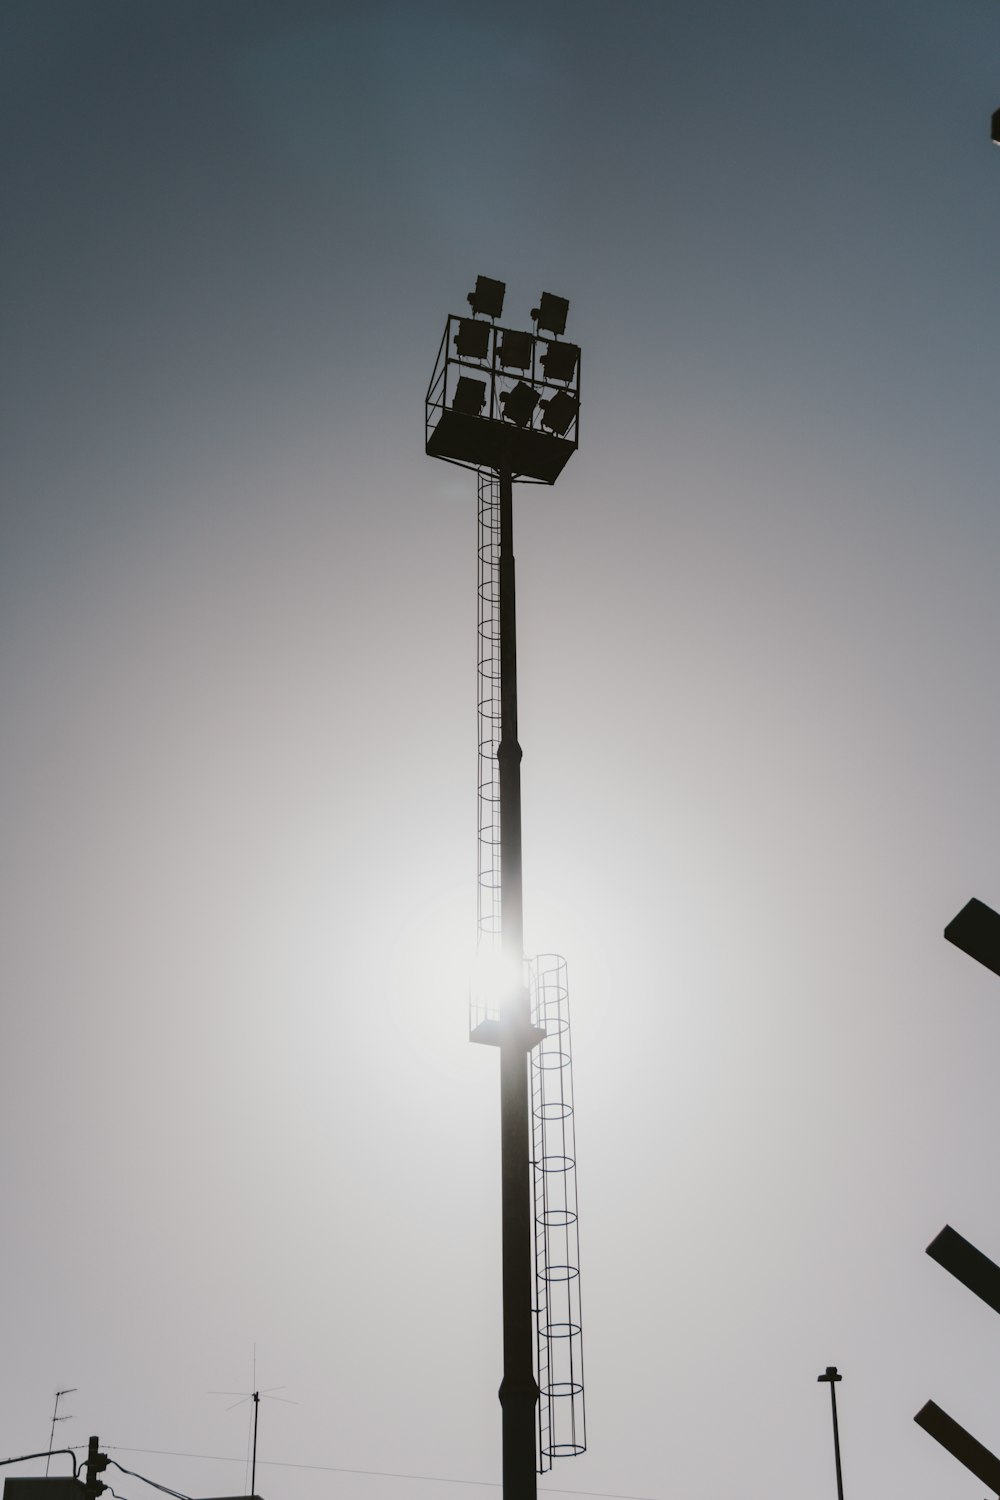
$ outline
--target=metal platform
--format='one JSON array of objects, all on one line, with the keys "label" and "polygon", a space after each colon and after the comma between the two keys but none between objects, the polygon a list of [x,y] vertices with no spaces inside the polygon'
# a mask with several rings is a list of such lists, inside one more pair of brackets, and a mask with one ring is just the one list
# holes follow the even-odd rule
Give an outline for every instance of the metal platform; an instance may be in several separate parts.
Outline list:
[{"label": "metal platform", "polygon": [[531,428],[519,429],[505,422],[471,416],[448,409],[442,412],[436,425],[427,438],[426,451],[428,455],[477,468],[497,469],[507,464],[515,478],[526,478],[549,484],[554,483],[574,450],[574,444],[553,434]]},{"label": "metal platform", "polygon": [[[428,455],[469,468],[497,472],[506,467],[516,480],[553,485],[578,445],[580,373],[580,353],[578,347],[530,332],[505,329],[496,324],[454,316],[448,318],[427,392],[425,446]],[[478,355],[457,352],[469,347],[468,332],[480,334]],[[522,421],[510,420],[520,400]],[[554,379],[553,369],[565,375],[566,379]],[[518,364],[511,364],[512,350],[517,352]],[[555,414],[562,402],[561,421]]]}]

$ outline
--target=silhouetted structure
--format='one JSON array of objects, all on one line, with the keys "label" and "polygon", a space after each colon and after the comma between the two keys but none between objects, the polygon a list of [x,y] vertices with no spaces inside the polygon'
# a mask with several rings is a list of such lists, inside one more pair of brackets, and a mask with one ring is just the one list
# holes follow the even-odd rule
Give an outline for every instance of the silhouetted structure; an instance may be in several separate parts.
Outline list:
[{"label": "silhouetted structure", "polygon": [[1000,145],[1000,108],[993,113],[991,120],[991,136],[993,144]]},{"label": "silhouetted structure", "polygon": [[70,1476],[18,1476],[5,1479],[3,1494],[3,1500],[85,1500],[87,1493],[84,1483]]},{"label": "silhouetted structure", "polygon": [[426,453],[477,472],[479,504],[479,950],[502,964],[499,994],[470,1017],[472,1039],[500,1047],[503,1318],[503,1375],[501,1387],[504,1500],[535,1500],[537,1463],[547,1468],[552,1457],[582,1452],[585,1448],[575,1180],[565,964],[554,955],[537,959],[526,983],[523,943],[520,746],[518,738],[513,493],[514,481],[552,485],[578,445],[580,349],[563,340],[569,303],[543,292],[529,331],[500,326],[505,284],[480,275],[468,300],[472,316],[449,316],[426,397]]},{"label": "silhouetted structure", "polygon": [[843,1500],[843,1489],[838,1420],[835,1387],[843,1379],[835,1366],[829,1366],[817,1379],[818,1383],[829,1383],[831,1396],[834,1451],[838,1500]]},{"label": "silhouetted structure", "polygon": [[997,1312],[1000,1313],[1000,1267],[950,1227],[946,1225],[927,1247],[926,1253]]},{"label": "silhouetted structure", "polygon": [[936,1440],[995,1493],[1000,1495],[1000,1461],[987,1449],[931,1400],[915,1416],[914,1421]]},{"label": "silhouetted structure", "polygon": [[[125,1474],[139,1479],[155,1488],[164,1490],[162,1485],[125,1467],[99,1450],[99,1439],[92,1435],[89,1440],[88,1455],[82,1466],[86,1472],[85,1480],[81,1480],[75,1454],[72,1449],[47,1450],[0,1461],[4,1465],[61,1455],[69,1456],[73,1469],[73,1476],[40,1477],[18,1476],[7,1478],[4,1483],[3,1500],[95,1500],[109,1488],[98,1476],[111,1465]],[[213,1500],[261,1500],[254,1493],[247,1497],[213,1497]]]},{"label": "silhouetted structure", "polygon": [[[76,1392],[79,1388],[64,1388],[55,1393],[54,1404],[50,1430],[50,1451],[54,1443],[55,1427],[58,1422],[72,1420],[72,1414],[59,1414],[59,1403],[64,1395]],[[49,1473],[50,1463],[50,1457],[47,1457],[45,1473],[47,1478]]]},{"label": "silhouetted structure", "polygon": [[978,899],[972,898],[944,929],[944,937],[950,942],[1000,977],[1000,915]]},{"label": "silhouetted structure", "polygon": [[[985,1255],[947,1225],[926,1248],[926,1253],[996,1311],[1000,1313],[1000,1269]],[[929,1401],[913,1419],[980,1479],[1000,1494],[1000,1461],[995,1456],[933,1402]],[[1000,915],[974,897],[944,929],[945,938],[1000,976]]]},{"label": "silhouetted structure", "polygon": [[[240,1398],[226,1410],[231,1411],[248,1401],[253,1403],[251,1493],[255,1493],[259,1409],[261,1398],[288,1404],[297,1404],[296,1402],[274,1395],[273,1392],[285,1388],[284,1385],[263,1390],[255,1390],[249,1393],[230,1391],[212,1391],[208,1394],[229,1396],[234,1394]],[[254,1352],[254,1377],[256,1374],[256,1357]]]}]

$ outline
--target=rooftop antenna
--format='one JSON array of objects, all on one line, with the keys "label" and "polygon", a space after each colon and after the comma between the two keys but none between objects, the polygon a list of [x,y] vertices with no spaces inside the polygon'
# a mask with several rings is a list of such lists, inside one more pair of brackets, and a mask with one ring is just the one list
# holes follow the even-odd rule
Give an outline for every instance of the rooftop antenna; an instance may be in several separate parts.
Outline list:
[{"label": "rooftop antenna", "polygon": [[497,1046],[500,1054],[503,1347],[502,1412],[503,1500],[537,1500],[536,1470],[547,1471],[553,1458],[582,1453],[585,1449],[573,1112],[566,965],[558,955],[542,955],[526,966],[523,939],[520,748],[518,743],[513,498],[513,482],[552,485],[577,447],[580,398],[580,348],[562,339],[570,303],[545,291],[531,312],[532,332],[500,326],[506,284],[481,276],[467,299],[471,315],[449,316],[426,397],[426,453],[477,473],[479,512],[478,632],[479,766],[478,978],[488,966],[490,984],[471,998],[470,1039]]},{"label": "rooftop antenna", "polygon": [[[49,1445],[49,1449],[52,1450],[54,1441],[54,1431],[56,1422],[73,1419],[73,1414],[59,1415],[59,1402],[66,1395],[76,1392],[79,1388],[65,1388],[56,1392],[51,1422]],[[47,1457],[45,1475],[48,1476],[51,1455],[51,1451]]]},{"label": "rooftop antenna", "polygon": [[[297,1402],[272,1394],[287,1387],[283,1385],[262,1390],[257,1388],[248,1393],[216,1390],[208,1393],[223,1396],[236,1396],[240,1398],[225,1410],[230,1411],[247,1402],[252,1402],[252,1460],[250,1488],[247,1493],[251,1496],[256,1495],[256,1485],[255,1481],[259,1407],[261,1398],[291,1404],[298,1404]],[[256,1346],[254,1346],[253,1373],[256,1387]]]}]

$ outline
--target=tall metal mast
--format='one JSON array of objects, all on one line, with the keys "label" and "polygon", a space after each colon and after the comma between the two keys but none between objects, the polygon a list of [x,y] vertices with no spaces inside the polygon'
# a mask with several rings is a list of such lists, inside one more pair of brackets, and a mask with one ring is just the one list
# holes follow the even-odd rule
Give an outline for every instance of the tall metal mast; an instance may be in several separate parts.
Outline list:
[{"label": "tall metal mast", "polygon": [[506,969],[520,981],[502,1001],[500,1028],[503,1322],[504,1371],[500,1391],[503,1427],[503,1483],[505,1500],[534,1500],[536,1489],[535,1411],[538,1395],[533,1366],[533,1242],[528,1054],[535,1038],[531,1026],[529,993],[524,981],[520,763],[522,758],[517,722],[516,601],[512,513],[513,480],[507,463],[499,470],[500,543],[499,588],[501,688],[501,737],[499,746],[501,889],[501,940]]},{"label": "tall metal mast", "polygon": [[[427,454],[480,471],[480,645],[488,615],[492,554],[497,549],[498,639],[488,646],[490,687],[485,719],[493,718],[495,646],[499,647],[499,730],[496,785],[483,773],[483,683],[480,702],[480,930],[483,935],[485,904],[490,938],[498,936],[506,979],[495,1009],[473,1028],[472,1039],[497,1045],[500,1053],[503,1320],[502,1441],[504,1500],[536,1500],[536,1464],[551,1462],[552,1448],[536,1438],[535,1347],[553,1336],[549,1327],[535,1329],[538,1283],[549,1271],[536,1265],[536,1243],[547,1244],[547,1218],[539,1235],[532,1173],[544,1171],[544,1162],[532,1161],[533,1119],[528,1055],[546,1033],[532,1022],[531,991],[526,983],[523,936],[520,747],[518,736],[515,564],[513,550],[513,479],[552,485],[577,445],[580,351],[575,345],[557,342],[565,327],[568,302],[545,292],[533,313],[533,333],[497,327],[506,287],[482,276],[468,299],[473,317],[449,318],[427,395]],[[484,481],[491,491],[496,476],[498,527],[483,541],[483,517],[493,509],[484,499]],[[574,1402],[582,1393],[582,1382],[558,1393]],[[499,853],[499,914],[496,903],[495,854]],[[562,1446],[565,1453],[583,1451],[583,1441]],[[484,829],[490,850],[484,870]]]}]

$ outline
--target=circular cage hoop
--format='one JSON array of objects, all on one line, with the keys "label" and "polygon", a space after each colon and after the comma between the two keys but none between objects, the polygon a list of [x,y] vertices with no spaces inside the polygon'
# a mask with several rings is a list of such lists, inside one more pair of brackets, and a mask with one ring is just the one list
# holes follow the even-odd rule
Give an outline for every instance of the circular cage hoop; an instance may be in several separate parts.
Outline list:
[{"label": "circular cage hoop", "polygon": [[569,1019],[559,1014],[557,1010],[551,1010],[547,1007],[541,1006],[538,1011],[538,1024],[545,1030],[547,1037],[553,1037],[565,1034],[569,1029]]},{"label": "circular cage hoop", "polygon": [[558,1155],[551,1155],[543,1157],[540,1164],[542,1173],[567,1173],[575,1168],[575,1159],[568,1156]]},{"label": "circular cage hoop", "polygon": [[569,1118],[573,1113],[572,1105],[561,1102],[544,1102],[535,1108],[534,1113],[536,1118],[544,1120],[561,1120]]},{"label": "circular cage hoop", "polygon": [[558,1049],[547,1050],[543,1048],[537,1053],[537,1064],[540,1069],[547,1070],[553,1070],[567,1067],[570,1062],[569,1054]]},{"label": "circular cage hoop", "polygon": [[543,1449],[545,1456],[551,1458],[578,1456],[586,1451],[585,1445],[578,1443],[559,1443]]},{"label": "circular cage hoop", "polygon": [[581,1395],[583,1391],[583,1382],[571,1381],[562,1381],[560,1382],[553,1382],[541,1388],[541,1394],[554,1399],[564,1399],[571,1398]]},{"label": "circular cage hoop", "polygon": [[566,1228],[577,1222],[577,1212],[562,1208],[545,1209],[540,1215],[536,1216],[536,1222],[544,1227],[555,1228]]},{"label": "circular cage hoop", "polygon": [[561,1338],[571,1338],[583,1335],[581,1324],[570,1322],[545,1323],[541,1331],[545,1337],[552,1339]]},{"label": "circular cage hoop", "polygon": [[539,1277],[540,1280],[549,1283],[567,1282],[580,1276],[578,1268],[568,1265],[549,1265]]}]

